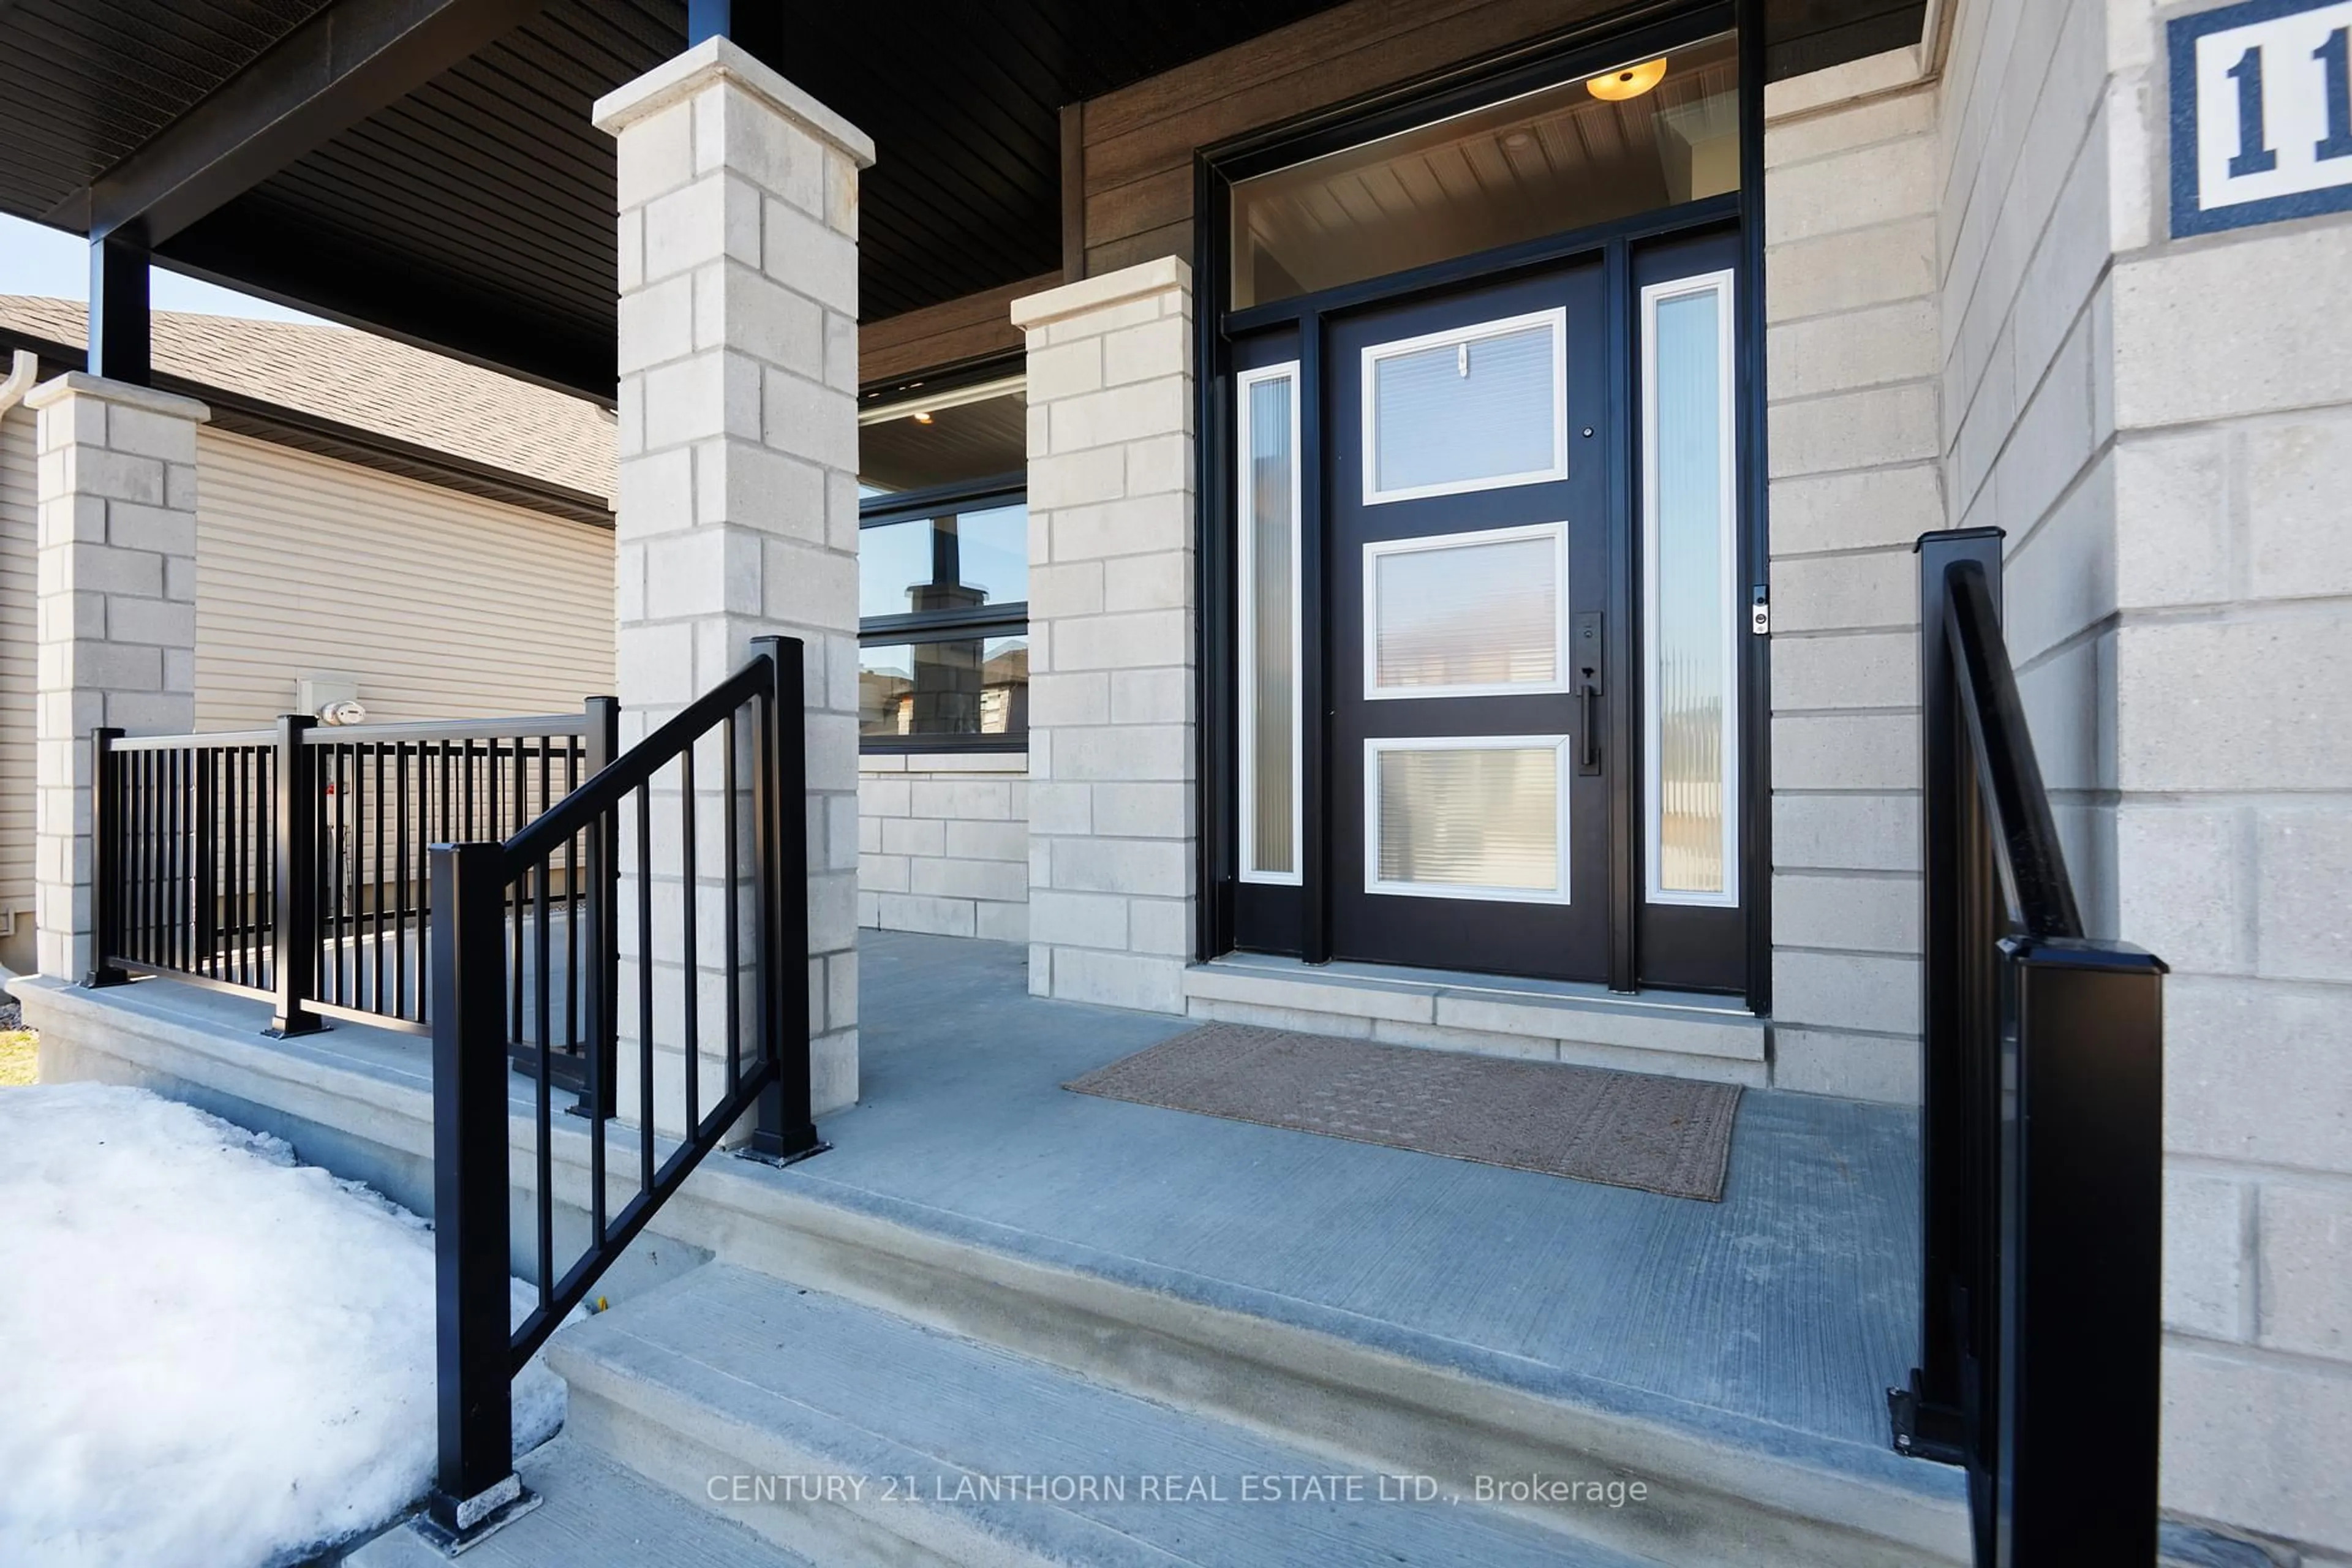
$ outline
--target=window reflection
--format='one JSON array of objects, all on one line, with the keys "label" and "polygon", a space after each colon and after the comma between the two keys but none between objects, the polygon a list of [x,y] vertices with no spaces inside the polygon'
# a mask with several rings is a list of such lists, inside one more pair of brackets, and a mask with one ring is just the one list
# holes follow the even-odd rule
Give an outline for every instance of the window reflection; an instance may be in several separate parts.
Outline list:
[{"label": "window reflection", "polygon": [[982,736],[1017,737],[1027,733],[1027,639],[1021,636],[976,636],[862,647],[859,669],[860,735],[868,738]]}]

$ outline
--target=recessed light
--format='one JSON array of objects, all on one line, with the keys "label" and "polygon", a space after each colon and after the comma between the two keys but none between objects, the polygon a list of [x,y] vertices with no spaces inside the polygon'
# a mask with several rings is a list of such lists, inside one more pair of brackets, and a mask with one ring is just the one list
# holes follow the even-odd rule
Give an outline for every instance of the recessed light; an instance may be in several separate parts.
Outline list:
[{"label": "recessed light", "polygon": [[1594,97],[1610,101],[1622,101],[1635,99],[1647,93],[1656,87],[1666,72],[1667,61],[1663,58],[1600,73],[1589,79],[1587,85]]}]

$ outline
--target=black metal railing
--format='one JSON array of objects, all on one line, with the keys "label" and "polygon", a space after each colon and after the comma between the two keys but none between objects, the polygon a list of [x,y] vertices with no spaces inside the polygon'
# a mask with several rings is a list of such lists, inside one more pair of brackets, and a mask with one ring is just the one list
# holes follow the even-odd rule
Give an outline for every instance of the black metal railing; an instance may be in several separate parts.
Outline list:
[{"label": "black metal railing", "polygon": [[2162,963],[2123,942],[2087,940],[2002,636],[2000,531],[1974,528],[1920,538],[1923,800],[1923,1258],[1921,1354],[1907,1387],[1889,1391],[1895,1447],[1968,1468],[1976,1561],[1983,1568],[2152,1563],[2156,1552],[2161,1174]]},{"label": "black metal railing", "polygon": [[[610,698],[591,698],[576,716],[323,727],[303,716],[282,717],[273,730],[134,738],[103,728],[93,736],[93,985],[151,973],[272,1000],[274,1033],[303,1035],[333,1015],[422,1034],[429,1027],[428,845],[511,833],[534,819],[614,754],[618,709]],[[553,996],[567,1047],[557,1081],[577,1080],[577,1054],[585,1036],[584,903],[600,893],[583,861],[567,849],[556,866],[548,910],[510,910],[515,982],[509,1000],[510,1037],[521,1039],[531,1026],[525,955],[534,918],[562,929],[562,982]]]},{"label": "black metal railing", "polygon": [[[503,842],[440,843],[430,849],[440,1461],[422,1529],[450,1547],[485,1532],[530,1503],[513,1473],[510,1380],[700,1161],[750,1117],[749,1152],[781,1163],[821,1151],[811,1114],[802,644],[766,637],[748,664]],[[585,1184],[566,1172],[587,1221],[582,1245],[559,1251],[551,1064],[558,1049],[553,911],[567,863],[612,868],[618,896],[593,900],[583,935],[588,1039],[582,1100],[605,1109],[585,1120]],[[510,1138],[526,1137],[532,1174],[537,1299],[520,1326],[510,1319]],[[531,991],[523,1049],[537,1059],[527,1109],[510,1100],[509,1016],[514,985]],[[617,1107],[637,1124],[616,1163],[606,1117]]]}]

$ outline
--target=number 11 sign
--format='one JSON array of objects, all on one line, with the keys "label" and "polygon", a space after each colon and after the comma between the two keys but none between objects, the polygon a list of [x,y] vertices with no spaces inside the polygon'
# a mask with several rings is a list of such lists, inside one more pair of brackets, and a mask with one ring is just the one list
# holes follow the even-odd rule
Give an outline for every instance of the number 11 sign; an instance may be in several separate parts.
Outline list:
[{"label": "number 11 sign", "polygon": [[2172,233],[2179,237],[2352,208],[2352,0],[2248,0],[2170,21]]}]

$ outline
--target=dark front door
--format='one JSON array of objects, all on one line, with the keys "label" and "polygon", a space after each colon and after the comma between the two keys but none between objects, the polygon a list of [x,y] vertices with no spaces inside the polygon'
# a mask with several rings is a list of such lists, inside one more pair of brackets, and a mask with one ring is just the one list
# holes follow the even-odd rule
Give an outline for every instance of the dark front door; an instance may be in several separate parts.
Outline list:
[{"label": "dark front door", "polygon": [[1621,761],[1603,743],[1612,686],[1601,653],[1612,566],[1607,453],[1622,434],[1612,427],[1603,268],[1599,258],[1330,321],[1324,337],[1325,522],[1328,663],[1329,920],[1334,957],[1589,981],[1607,978],[1609,784]]}]

